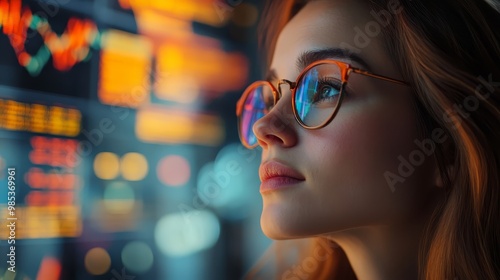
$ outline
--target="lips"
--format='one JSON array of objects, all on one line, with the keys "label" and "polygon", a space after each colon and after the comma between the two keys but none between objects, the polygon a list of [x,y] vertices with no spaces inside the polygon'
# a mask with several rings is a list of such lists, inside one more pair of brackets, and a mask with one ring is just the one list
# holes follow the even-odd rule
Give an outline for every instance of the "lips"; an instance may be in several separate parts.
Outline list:
[{"label": "lips", "polygon": [[261,193],[266,192],[271,190],[275,190],[290,186],[294,184],[299,183],[305,180],[305,178],[302,174],[290,167],[282,163],[275,161],[269,161],[262,163],[259,169],[259,176],[262,183],[261,186]]}]

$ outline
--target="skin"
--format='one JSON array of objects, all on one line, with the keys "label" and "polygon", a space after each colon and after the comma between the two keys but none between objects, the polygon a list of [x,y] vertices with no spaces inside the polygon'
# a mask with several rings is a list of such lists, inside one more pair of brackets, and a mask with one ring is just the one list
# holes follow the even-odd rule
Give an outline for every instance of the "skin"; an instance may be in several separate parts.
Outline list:
[{"label": "skin", "polygon": [[[334,240],[344,249],[359,279],[417,279],[417,256],[421,234],[430,214],[441,197],[439,179],[433,157],[427,157],[424,163],[416,167],[414,173],[396,186],[396,191],[392,192],[384,175],[386,170],[398,174],[399,156],[408,159],[410,153],[418,148],[413,141],[424,139],[417,131],[417,119],[409,87],[352,73],[349,80],[349,93],[344,99],[338,114],[326,127],[316,130],[305,130],[294,119],[291,106],[291,92],[287,90],[270,113],[258,121],[253,128],[262,149],[262,162],[276,160],[298,171],[305,177],[305,181],[286,189],[263,193],[262,229],[267,236],[274,239],[289,239],[318,236],[325,236]],[[372,21],[371,8],[361,1],[320,1],[309,2],[286,26],[279,35],[271,66],[279,78],[295,81],[301,70],[296,68],[296,59],[305,51],[349,45],[356,47],[354,27],[364,28],[367,22]],[[403,79],[384,47],[385,37],[381,34],[372,38],[368,47],[359,48],[358,56],[365,60],[372,72],[398,79]],[[367,68],[345,58],[330,57],[360,68]]]}]

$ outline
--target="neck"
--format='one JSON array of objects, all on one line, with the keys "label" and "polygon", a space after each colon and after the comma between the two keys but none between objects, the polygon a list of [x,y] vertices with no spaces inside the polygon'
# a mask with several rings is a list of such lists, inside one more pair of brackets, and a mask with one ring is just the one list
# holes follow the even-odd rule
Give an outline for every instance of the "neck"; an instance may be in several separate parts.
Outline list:
[{"label": "neck", "polygon": [[419,279],[419,254],[423,244],[423,238],[437,205],[442,203],[442,197],[439,192],[434,198],[429,200],[427,205],[421,207],[419,211],[413,215],[406,215],[404,219],[398,219],[399,222],[383,225],[377,225],[353,228],[329,234],[328,237],[339,245],[344,251],[356,275],[358,280],[371,280],[394,279],[416,280]]},{"label": "neck", "polygon": [[335,236],[334,241],[338,243],[344,250],[355,273],[360,280],[405,279],[405,280],[418,279],[418,252],[420,241],[418,234],[419,230],[415,228],[404,228],[396,229],[392,228],[374,227],[354,230],[347,236]]}]

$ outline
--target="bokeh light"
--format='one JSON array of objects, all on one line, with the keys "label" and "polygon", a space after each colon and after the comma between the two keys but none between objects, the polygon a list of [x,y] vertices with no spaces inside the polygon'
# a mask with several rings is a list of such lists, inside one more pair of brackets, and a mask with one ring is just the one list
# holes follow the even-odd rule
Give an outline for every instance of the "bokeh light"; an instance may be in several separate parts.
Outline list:
[{"label": "bokeh light", "polygon": [[[246,244],[257,245],[248,238],[245,207],[250,206],[261,212],[244,188],[253,185],[232,173],[226,181],[223,157],[216,161],[214,156],[225,144],[237,141],[234,128],[234,93],[240,92],[258,74],[254,70],[255,54],[248,48],[258,16],[255,9],[260,3],[237,0],[204,0],[164,1],[119,0],[107,1],[75,0],[56,7],[47,1],[0,0],[0,45],[6,56],[1,59],[0,110],[4,113],[0,118],[0,151],[0,181],[7,181],[5,169],[16,167],[16,217],[24,221],[16,228],[16,238],[29,247],[33,254],[19,254],[14,279],[74,279],[169,279],[240,278],[254,258],[245,248]],[[2,227],[0,235],[8,236],[9,227]],[[8,196],[3,196],[0,203],[6,204]],[[222,186],[221,190],[212,189],[215,185]]]},{"label": "bokeh light", "polygon": [[95,275],[101,275],[105,273],[110,269],[111,263],[111,259],[108,253],[104,248],[97,247],[88,251],[86,255],[84,260],[85,264],[85,267],[90,274]]},{"label": "bokeh light", "polygon": [[217,241],[220,235],[220,224],[217,218],[212,212],[206,211],[194,211],[196,210],[179,213],[168,214],[161,218],[156,225],[155,232],[155,240],[157,245],[161,252],[169,256],[179,257],[196,253],[213,246]]},{"label": "bokeh light", "polygon": [[127,269],[133,272],[138,273],[143,273],[148,271],[153,265],[154,257],[150,247],[144,242],[135,241],[127,244],[123,249],[121,254],[121,258],[124,265]]},{"label": "bokeh light", "polygon": [[120,169],[119,162],[119,158],[116,154],[108,152],[102,152],[97,154],[94,160],[94,171],[97,177],[104,180],[110,180],[115,178],[119,175]]},{"label": "bokeh light", "polygon": [[[62,268],[61,262],[56,258],[47,256],[45,256],[42,261],[36,279],[51,280],[56,280],[60,279],[60,276]],[[8,277],[7,277],[3,279],[8,279]],[[25,279],[27,278],[22,278]]]},{"label": "bokeh light", "polygon": [[188,75],[176,74],[178,75],[169,74],[171,75],[165,75],[163,76],[159,75],[156,84],[156,88],[155,92],[157,97],[166,100],[182,103],[191,103],[199,99],[200,93],[201,90],[197,80],[192,77]]},{"label": "bokeh light", "polygon": [[197,183],[197,189],[199,197],[206,203],[214,207],[218,210],[218,214],[230,220],[236,220],[244,218],[248,215],[251,208],[251,201],[250,197],[258,195],[259,182],[256,179],[257,169],[260,162],[260,157],[257,151],[253,150],[248,150],[237,144],[230,144],[220,150],[214,162],[209,162],[202,167],[199,173]]},{"label": "bokeh light", "polygon": [[147,175],[148,169],[148,163],[146,159],[142,154],[138,153],[131,152],[126,154],[122,156],[121,163],[121,170],[123,178],[130,181],[138,181],[143,179]]},{"label": "bokeh light", "polygon": [[157,167],[157,175],[160,181],[166,185],[169,186],[179,187],[187,183],[190,177],[191,173],[191,168],[188,162],[184,157],[176,155],[167,156],[160,160]]},{"label": "bokeh light", "polygon": [[128,213],[134,209],[135,201],[135,196],[134,191],[130,185],[126,183],[122,182],[112,182],[105,187],[104,194],[104,199],[103,203],[107,210],[112,213]]},{"label": "bokeh light", "polygon": [[98,95],[99,99],[102,103],[115,106],[118,105],[129,107],[137,107],[149,100],[150,86],[149,78],[150,74],[152,53],[153,46],[149,39],[144,36],[111,29],[102,35],[102,45],[99,86]]},{"label": "bokeh light", "polygon": [[135,133],[139,140],[148,143],[177,144],[194,144],[210,146],[217,146],[224,140],[225,134],[222,117],[209,113],[202,113],[193,111],[189,112],[158,105],[143,106],[136,114]]}]

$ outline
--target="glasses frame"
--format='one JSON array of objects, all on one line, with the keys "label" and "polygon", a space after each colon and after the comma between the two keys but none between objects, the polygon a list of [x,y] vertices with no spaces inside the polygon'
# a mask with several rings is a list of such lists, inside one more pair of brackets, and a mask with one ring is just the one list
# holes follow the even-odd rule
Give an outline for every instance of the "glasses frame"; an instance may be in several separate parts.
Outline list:
[{"label": "glasses frame", "polygon": [[[267,115],[282,97],[281,85],[288,84],[292,94],[291,96],[293,113],[296,121],[304,128],[309,130],[313,130],[322,128],[329,124],[334,118],[340,108],[344,94],[344,89],[351,73],[355,73],[374,78],[394,83],[409,86],[407,82],[381,75],[375,74],[359,68],[354,67],[347,63],[330,59],[322,59],[314,62],[304,68],[298,76],[295,82],[284,79],[279,79],[276,87],[269,81],[263,80],[255,81],[247,87],[237,103],[236,110],[236,114],[238,118],[238,129],[240,140],[245,147],[250,149],[255,148],[259,144],[250,145],[243,139],[241,131],[241,118],[245,102],[251,92],[257,87],[267,85],[272,89],[273,97],[273,105],[270,110],[264,112],[264,116]],[[323,64],[334,64],[338,66],[340,70],[341,81],[341,85],[339,93],[339,99],[337,104],[329,118],[319,125],[315,126],[308,126],[301,120],[297,112],[295,99],[297,86],[301,81],[306,73],[312,68]]]}]

